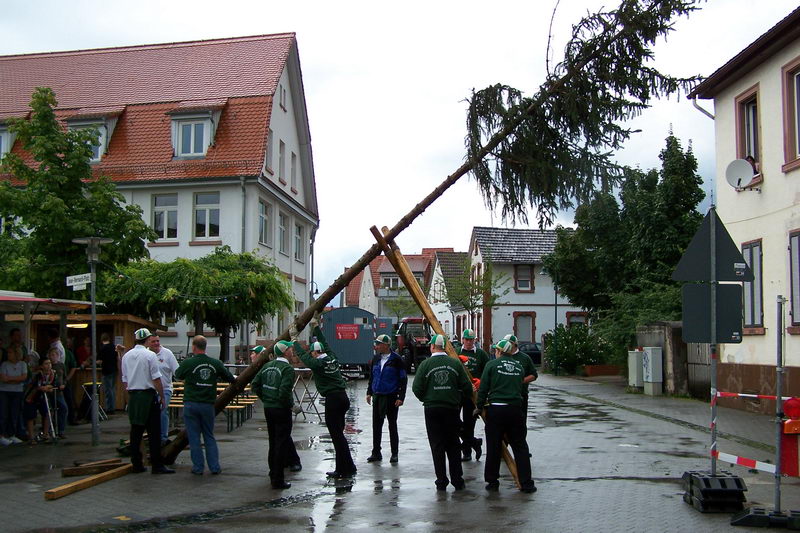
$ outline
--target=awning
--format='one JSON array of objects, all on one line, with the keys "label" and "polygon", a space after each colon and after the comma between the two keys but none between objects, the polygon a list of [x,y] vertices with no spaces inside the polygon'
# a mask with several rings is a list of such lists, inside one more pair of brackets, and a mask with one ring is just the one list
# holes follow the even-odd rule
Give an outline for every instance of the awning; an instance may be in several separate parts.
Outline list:
[{"label": "awning", "polygon": [[31,304],[32,310],[34,312],[61,311],[85,309],[91,307],[91,302],[61,299],[20,296],[0,295],[0,313],[23,313],[25,308],[26,303]]}]

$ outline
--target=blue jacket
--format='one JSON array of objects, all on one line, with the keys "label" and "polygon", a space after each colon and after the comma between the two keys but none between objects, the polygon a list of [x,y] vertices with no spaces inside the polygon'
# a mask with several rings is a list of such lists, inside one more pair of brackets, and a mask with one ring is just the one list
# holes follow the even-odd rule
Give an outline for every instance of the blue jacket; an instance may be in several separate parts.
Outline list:
[{"label": "blue jacket", "polygon": [[407,383],[407,378],[404,361],[398,354],[392,351],[382,369],[380,363],[381,359],[381,355],[377,353],[370,363],[371,369],[367,395],[371,396],[376,394],[380,395],[397,394],[399,400],[404,401],[406,393]]}]

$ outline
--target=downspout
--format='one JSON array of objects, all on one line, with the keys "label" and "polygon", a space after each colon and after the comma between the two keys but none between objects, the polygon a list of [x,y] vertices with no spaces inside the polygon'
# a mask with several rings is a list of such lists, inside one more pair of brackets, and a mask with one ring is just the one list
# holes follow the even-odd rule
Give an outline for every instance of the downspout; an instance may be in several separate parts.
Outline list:
[{"label": "downspout", "polygon": [[[242,198],[241,211],[241,253],[245,253],[246,249],[246,180],[245,176],[240,176],[240,182]],[[248,321],[244,321],[240,327],[240,333],[239,337],[240,341],[240,353],[243,353],[250,344],[250,329]],[[239,358],[234,358],[235,362]]]},{"label": "downspout", "polygon": [[696,98],[691,98],[692,103],[694,107],[706,116],[712,120],[715,120],[715,116],[711,113],[705,109],[700,106],[699,105]]}]

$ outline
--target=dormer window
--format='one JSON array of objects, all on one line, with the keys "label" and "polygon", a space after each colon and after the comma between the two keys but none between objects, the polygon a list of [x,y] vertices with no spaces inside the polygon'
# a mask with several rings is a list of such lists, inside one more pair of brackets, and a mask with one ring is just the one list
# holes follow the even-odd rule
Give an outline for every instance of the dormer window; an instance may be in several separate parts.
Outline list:
[{"label": "dormer window", "polygon": [[93,129],[98,132],[96,142],[90,145],[92,152],[90,162],[95,163],[99,162],[106,151],[107,143],[107,129],[104,122],[93,122],[89,123],[70,123],[69,126],[70,130],[88,130]]},{"label": "dormer window", "polygon": [[0,158],[2,158],[6,153],[10,152],[13,142],[15,135],[10,132],[4,128],[0,128]]},{"label": "dormer window", "polygon": [[206,156],[209,147],[213,145],[216,131],[222,111],[228,99],[221,99],[185,101],[177,103],[175,108],[166,113],[172,117],[172,137],[173,153],[176,158],[201,158]]},{"label": "dormer window", "polygon": [[211,119],[209,116],[201,117],[173,118],[174,148],[176,157],[185,157],[189,158],[204,157],[211,142]]}]

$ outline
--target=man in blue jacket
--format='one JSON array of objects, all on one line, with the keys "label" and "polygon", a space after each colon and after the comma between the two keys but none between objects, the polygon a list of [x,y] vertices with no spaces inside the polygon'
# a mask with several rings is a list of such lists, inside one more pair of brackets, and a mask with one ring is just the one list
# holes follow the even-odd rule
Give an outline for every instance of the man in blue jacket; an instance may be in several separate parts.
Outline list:
[{"label": "man in blue jacket", "polygon": [[391,350],[391,339],[387,334],[378,335],[374,343],[376,355],[371,362],[371,370],[366,399],[373,408],[373,451],[366,461],[373,462],[382,461],[381,446],[382,432],[384,419],[388,419],[391,453],[390,463],[398,463],[399,438],[397,426],[397,420],[399,408],[404,402],[407,385],[407,377],[403,360],[398,354]]}]

